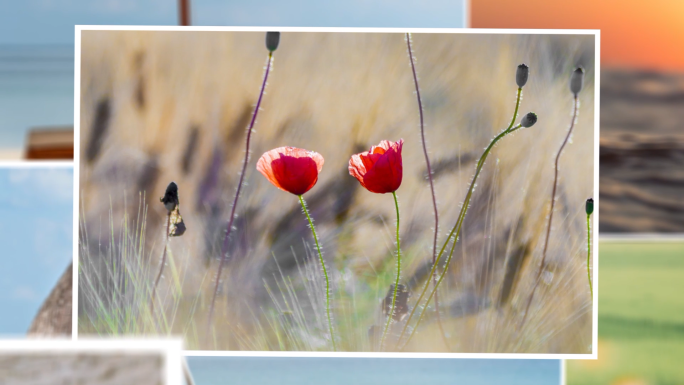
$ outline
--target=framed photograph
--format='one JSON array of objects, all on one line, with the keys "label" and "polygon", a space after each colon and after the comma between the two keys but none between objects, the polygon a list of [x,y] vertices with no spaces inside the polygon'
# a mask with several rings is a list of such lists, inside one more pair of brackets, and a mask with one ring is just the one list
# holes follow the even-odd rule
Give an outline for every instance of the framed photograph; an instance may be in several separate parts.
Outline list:
[{"label": "framed photograph", "polygon": [[74,253],[78,292],[74,316],[78,335],[180,335],[193,353],[297,351],[318,356],[537,358],[596,358],[598,282],[597,213],[598,197],[599,31],[587,30],[555,30],[143,27],[77,26],[76,31]]}]

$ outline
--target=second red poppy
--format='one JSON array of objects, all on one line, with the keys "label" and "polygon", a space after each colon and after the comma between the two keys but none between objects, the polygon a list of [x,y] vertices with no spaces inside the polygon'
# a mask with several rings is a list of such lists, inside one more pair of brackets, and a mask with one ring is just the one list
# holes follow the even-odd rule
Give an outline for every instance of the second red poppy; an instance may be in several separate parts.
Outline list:
[{"label": "second red poppy", "polygon": [[372,146],[369,151],[363,152],[352,156],[349,162],[349,169],[350,175],[354,176],[361,184],[365,188],[371,192],[378,193],[390,193],[396,191],[400,186],[402,181],[403,171],[402,158],[401,154],[403,143],[403,138],[396,142],[385,140],[381,141],[378,146]]}]

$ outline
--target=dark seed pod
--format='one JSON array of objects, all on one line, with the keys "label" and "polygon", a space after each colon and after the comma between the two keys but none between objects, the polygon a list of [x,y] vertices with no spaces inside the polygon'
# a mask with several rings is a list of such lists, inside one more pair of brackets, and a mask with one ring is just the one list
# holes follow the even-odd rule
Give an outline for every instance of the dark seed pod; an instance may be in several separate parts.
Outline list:
[{"label": "dark seed pod", "polygon": [[594,207],[594,202],[592,198],[588,198],[586,202],[586,211],[587,215],[591,215],[593,213]]},{"label": "dark seed pod", "polygon": [[537,116],[534,112],[529,112],[522,118],[521,122],[521,126],[527,128],[533,126],[537,121]]},{"label": "dark seed pod", "polygon": [[267,32],[266,37],[266,45],[267,49],[271,52],[275,51],[278,47],[280,38],[280,32]]},{"label": "dark seed pod", "polygon": [[584,72],[583,68],[577,67],[573,72],[571,76],[570,85],[570,89],[574,96],[577,96],[583,87]]},{"label": "dark seed pod", "polygon": [[177,206],[179,202],[178,193],[178,188],[175,182],[170,182],[166,190],[164,196],[160,200],[164,205],[168,212],[172,212]]},{"label": "dark seed pod", "polygon": [[519,88],[520,88],[524,87],[527,82],[529,74],[529,68],[525,63],[521,64],[517,67],[516,78],[516,82]]}]

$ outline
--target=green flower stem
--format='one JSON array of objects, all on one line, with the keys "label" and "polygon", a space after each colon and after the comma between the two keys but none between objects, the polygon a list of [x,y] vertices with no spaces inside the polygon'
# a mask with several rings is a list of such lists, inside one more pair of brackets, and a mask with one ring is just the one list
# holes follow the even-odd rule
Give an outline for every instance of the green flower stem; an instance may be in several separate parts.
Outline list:
[{"label": "green flower stem", "polygon": [[438,287],[446,275],[449,264],[453,256],[458,238],[464,221],[468,206],[469,206],[476,180],[479,175],[487,157],[494,145],[502,138],[506,135],[520,128],[520,124],[512,129],[507,129],[496,137],[490,144],[482,155],[478,164],[476,172],[467,194],[456,225],[455,228],[456,229],[453,244],[445,263],[445,266],[435,286],[428,297],[426,303],[419,316],[415,326],[401,349],[402,350],[406,347],[416,332],[418,324],[420,323],[425,313],[425,309],[436,292]]},{"label": "green flower stem", "polygon": [[333,330],[332,320],[330,306],[330,286],[329,279],[317,236],[313,222],[311,218],[304,200],[302,195],[299,195],[299,200],[310,225],[317,249],[318,254],[322,268],[325,277],[326,285],[326,310],[328,322],[329,330],[334,351],[337,351],[336,347],[334,331]]},{"label": "green flower stem", "polygon": [[590,220],[591,214],[587,214],[587,268],[588,280],[590,289],[590,293],[593,300],[593,288],[591,276],[590,266],[591,244],[591,239]]},{"label": "green flower stem", "polygon": [[401,269],[401,262],[400,235],[399,231],[400,225],[399,206],[397,197],[396,192],[392,192],[394,198],[396,211],[397,223],[396,229],[397,249],[397,271],[392,301],[390,311],[388,314],[388,318],[381,340],[381,350],[384,346],[384,342],[392,320],[394,315],[396,300],[400,277]]},{"label": "green flower stem", "polygon": [[[507,128],[493,139],[482,155],[478,162],[475,175],[472,181],[455,225],[450,232],[437,257],[437,263],[433,264],[432,268],[428,276],[433,276],[437,267],[439,261],[452,238],[455,240],[449,256],[446,261],[441,275],[428,298],[426,303],[421,312],[418,320],[402,349],[407,345],[414,334],[421,319],[430,300],[436,291],[439,285],[445,276],[454,250],[456,242],[460,233],[462,224],[464,220],[477,179],[484,165],[486,159],[491,150],[498,141],[506,135],[519,129],[521,125],[513,126],[516,119],[522,94],[522,88],[519,87],[517,93],[516,104],[512,120]],[[415,305],[411,311],[399,337],[397,344],[399,343],[406,332],[409,322],[426,293],[430,285],[430,280],[428,280],[421,293]]]}]

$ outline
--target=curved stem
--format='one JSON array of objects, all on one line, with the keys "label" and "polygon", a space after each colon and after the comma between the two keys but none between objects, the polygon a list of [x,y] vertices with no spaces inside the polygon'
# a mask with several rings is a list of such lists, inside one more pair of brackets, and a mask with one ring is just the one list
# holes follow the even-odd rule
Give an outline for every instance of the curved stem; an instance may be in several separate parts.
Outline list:
[{"label": "curved stem", "polygon": [[156,292],[156,289],[161,279],[165,264],[169,239],[170,217],[170,211],[167,215],[167,220],[165,240],[160,269],[154,284],[151,296],[150,305],[150,311],[153,316],[154,313],[154,304]]},{"label": "curved stem", "polygon": [[569,140],[574,127],[579,106],[579,101],[577,95],[574,96],[574,105],[570,127],[560,148],[555,159],[555,169],[552,193],[551,196],[551,205],[547,227],[541,263],[537,274],[533,288],[526,306],[525,311],[519,330],[522,330],[527,318],[531,304],[533,300],[537,287],[538,287],[545,263],[552,224],[558,180],[559,168],[559,160],[564,148]]},{"label": "curved stem", "polygon": [[223,241],[221,258],[218,270],[207,322],[207,334],[211,330],[210,326],[211,324],[223,266],[225,262],[229,237],[231,233],[237,205],[244,179],[244,177],[249,160],[251,135],[262,100],[268,77],[273,59],[272,52],[269,52],[267,64],[259,96],[247,132],[245,151],[245,156],[242,169],[234,198],[230,216],[227,224],[226,233]]},{"label": "curved stem", "polygon": [[593,301],[593,289],[591,275],[590,265],[591,245],[591,236],[590,219],[591,215],[587,213],[587,272],[589,285],[590,289],[590,293]]},{"label": "curved stem", "polygon": [[326,285],[326,310],[328,322],[329,330],[331,338],[333,349],[334,351],[338,350],[336,348],[335,337],[332,324],[332,320],[330,306],[330,285],[326,267],[322,255],[318,239],[313,222],[311,218],[302,195],[298,195],[303,210],[308,220],[315,242],[317,249],[318,254],[322,268],[325,277]]},{"label": "curved stem", "polygon": [[401,270],[401,259],[400,236],[400,225],[399,206],[397,197],[396,192],[392,192],[394,199],[396,212],[397,222],[396,230],[397,248],[397,271],[393,294],[392,303],[388,314],[388,318],[381,340],[381,350],[384,346],[384,342],[392,320],[394,315],[396,300],[400,278]]},{"label": "curved stem", "polygon": [[[462,223],[465,217],[476,181],[483,166],[487,156],[495,144],[506,135],[515,131],[521,127],[520,125],[513,127],[518,111],[522,93],[522,88],[518,88],[516,102],[513,119],[507,128],[494,138],[483,154],[478,162],[476,169],[476,173],[472,181],[458,217],[457,222],[452,229],[444,243],[437,257],[437,261],[439,261],[452,238],[455,240],[454,246],[460,233]],[[411,319],[428,289],[430,281],[428,280],[421,293],[415,305],[411,311],[399,337],[397,344],[400,342],[406,331]],[[445,275],[449,265],[454,248],[453,248],[444,266],[443,272],[429,297],[430,299]],[[416,324],[413,331],[404,345],[406,346],[415,332],[420,321],[420,319]],[[429,275],[433,277],[438,263],[434,263]],[[421,319],[429,300],[429,298],[420,314]]]},{"label": "curved stem", "polygon": [[[418,104],[420,119],[420,128],[422,144],[424,154],[427,168],[428,179],[430,187],[432,199],[434,215],[434,231],[432,253],[432,263],[434,266],[437,262],[437,243],[439,224],[439,218],[431,165],[427,149],[424,131],[424,115],[419,85],[414,60],[411,42],[411,33],[406,34],[407,47],[410,60]],[[435,311],[439,329],[444,343],[448,351],[450,349],[446,335],[442,324],[439,307],[439,298],[437,293],[435,296]],[[433,282],[433,286],[437,286],[437,276],[436,271],[432,278]]]},{"label": "curved stem", "polygon": [[431,299],[435,294],[439,285],[445,277],[457,243],[458,239],[472,195],[477,179],[484,165],[486,159],[491,150],[499,140],[508,134],[520,128],[519,124],[516,128],[506,130],[494,138],[481,157],[477,167],[475,175],[471,183],[458,219],[455,228],[456,229],[454,239],[451,250],[445,262],[445,266],[437,282],[437,286],[434,287],[427,299],[424,308],[422,309],[415,326],[403,346],[402,350],[407,346],[418,328],[417,328],[425,313],[425,310]]}]

